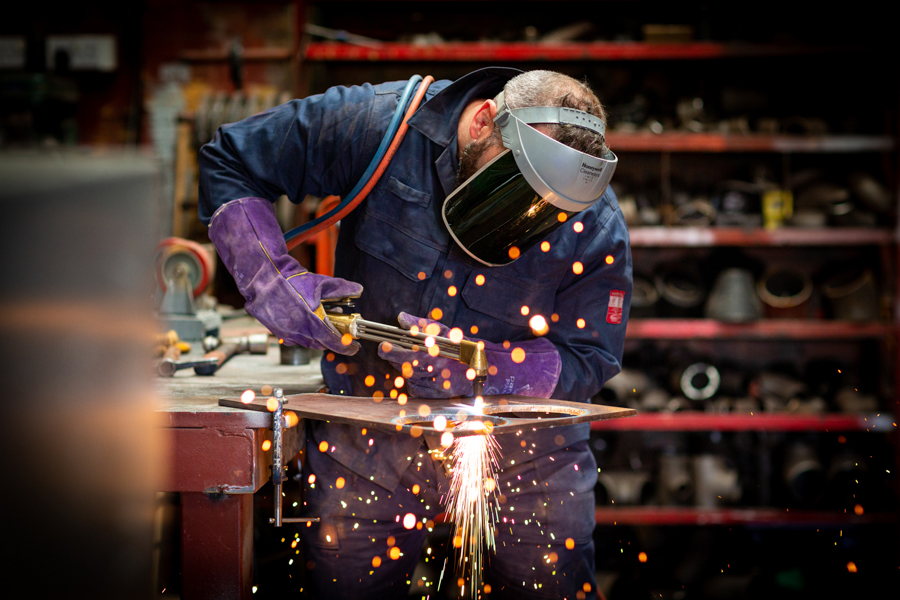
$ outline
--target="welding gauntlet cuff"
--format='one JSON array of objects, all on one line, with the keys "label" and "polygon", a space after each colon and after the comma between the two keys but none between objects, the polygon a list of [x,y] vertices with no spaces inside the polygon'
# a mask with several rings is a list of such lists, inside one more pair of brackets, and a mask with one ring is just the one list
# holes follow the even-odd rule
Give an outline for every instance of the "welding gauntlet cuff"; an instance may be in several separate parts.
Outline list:
[{"label": "welding gauntlet cuff", "polygon": [[[561,370],[561,361],[559,353],[553,343],[543,337],[511,343],[506,347],[502,344],[470,338],[465,338],[471,341],[484,341],[489,371],[483,393],[487,395],[510,394],[546,398],[551,396],[558,382]],[[388,351],[382,343],[378,351],[381,358],[389,361],[404,375],[411,396],[423,398],[446,398],[456,396],[472,396],[473,385],[466,375],[468,367],[456,360],[439,356],[431,357],[424,348],[418,351],[406,350],[395,346]],[[401,313],[398,318],[401,327],[408,329],[416,325],[422,332],[431,324],[436,324],[440,329],[435,335],[449,338],[450,328],[435,321]]]},{"label": "welding gauntlet cuff", "polygon": [[340,354],[353,355],[359,350],[359,343],[343,344],[339,333],[326,318],[320,301],[348,297],[358,297],[363,289],[362,285],[341,279],[310,273],[288,254],[283,235],[275,216],[272,203],[265,199],[252,197],[230,201],[219,208],[210,219],[209,235],[226,267],[236,282],[239,290],[246,300],[245,309],[285,343],[316,349],[329,349]]}]

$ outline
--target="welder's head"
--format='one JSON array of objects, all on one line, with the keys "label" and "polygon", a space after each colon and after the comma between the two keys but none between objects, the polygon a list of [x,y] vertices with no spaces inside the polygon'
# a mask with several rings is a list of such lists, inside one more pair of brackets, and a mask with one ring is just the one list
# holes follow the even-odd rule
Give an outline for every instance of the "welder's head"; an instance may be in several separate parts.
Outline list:
[{"label": "welder's head", "polygon": [[473,258],[491,267],[509,264],[523,252],[543,239],[571,216],[593,205],[605,192],[618,160],[605,144],[605,115],[598,99],[586,85],[564,75],[547,71],[529,71],[513,78],[493,101],[496,108],[492,132],[488,137],[468,143],[461,154],[457,189],[445,199],[442,216],[454,240]]}]

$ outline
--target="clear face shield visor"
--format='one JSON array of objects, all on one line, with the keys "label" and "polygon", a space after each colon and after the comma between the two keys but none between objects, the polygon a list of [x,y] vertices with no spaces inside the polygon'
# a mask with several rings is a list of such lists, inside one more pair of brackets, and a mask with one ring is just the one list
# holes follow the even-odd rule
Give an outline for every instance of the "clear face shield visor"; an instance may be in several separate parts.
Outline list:
[{"label": "clear face shield visor", "polygon": [[602,158],[583,153],[557,141],[533,128],[530,124],[570,124],[604,136],[605,126],[602,120],[585,112],[565,107],[533,107],[511,110],[506,106],[502,93],[496,98],[498,111],[494,121],[500,130],[504,151],[485,165],[445,199],[442,210],[443,219],[452,237],[468,255],[486,266],[500,266],[508,264],[563,224],[567,219],[597,202],[607,188],[617,165],[617,156],[607,149]]}]

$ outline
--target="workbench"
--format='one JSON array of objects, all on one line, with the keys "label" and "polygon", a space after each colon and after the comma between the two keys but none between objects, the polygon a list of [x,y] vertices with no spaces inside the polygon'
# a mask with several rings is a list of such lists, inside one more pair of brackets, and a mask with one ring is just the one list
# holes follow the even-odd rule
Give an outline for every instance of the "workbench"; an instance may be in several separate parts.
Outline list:
[{"label": "workbench", "polygon": [[[264,384],[282,388],[286,395],[319,391],[323,386],[319,362],[321,353],[314,352],[309,365],[281,366],[279,347],[271,337],[267,355],[236,354],[212,376],[197,376],[192,369],[178,371],[172,378],[158,378],[156,384],[160,405],[159,409],[168,456],[161,491],[180,493],[181,515],[182,596],[185,600],[251,598],[253,555],[253,496],[271,477],[272,450],[262,450],[263,441],[272,439],[272,417],[270,413],[218,406],[221,397],[237,397],[249,388],[259,394]],[[302,423],[284,431],[285,459],[296,456],[304,441]],[[202,350],[191,355],[202,355]]]}]

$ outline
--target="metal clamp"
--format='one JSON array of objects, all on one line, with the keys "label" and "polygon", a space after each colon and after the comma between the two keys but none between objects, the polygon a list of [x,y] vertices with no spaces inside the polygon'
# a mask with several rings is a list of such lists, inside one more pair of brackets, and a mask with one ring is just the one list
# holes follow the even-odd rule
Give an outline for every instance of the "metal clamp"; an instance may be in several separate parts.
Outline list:
[{"label": "metal clamp", "polygon": [[280,528],[283,523],[319,522],[321,518],[282,518],[282,512],[283,494],[282,490],[285,479],[285,468],[283,464],[283,431],[284,427],[283,392],[282,388],[275,388],[274,397],[277,403],[273,416],[273,450],[272,479],[275,490],[274,513],[274,518],[270,518],[269,522]]}]

